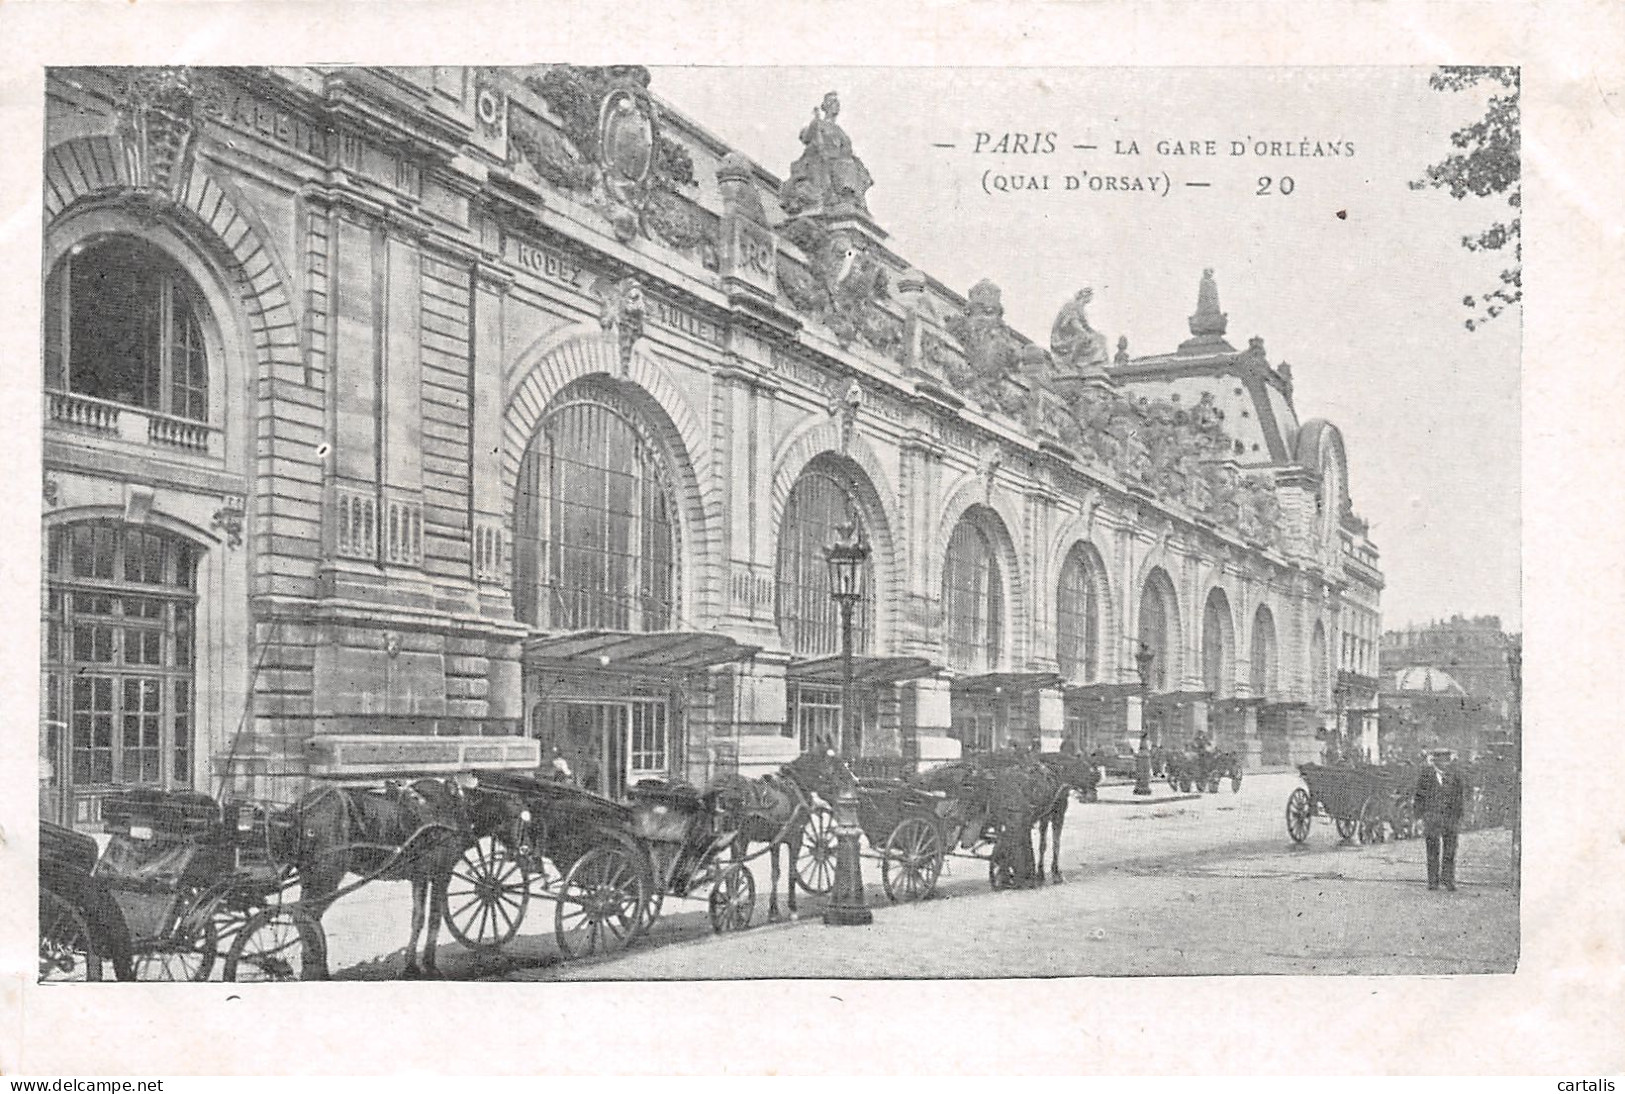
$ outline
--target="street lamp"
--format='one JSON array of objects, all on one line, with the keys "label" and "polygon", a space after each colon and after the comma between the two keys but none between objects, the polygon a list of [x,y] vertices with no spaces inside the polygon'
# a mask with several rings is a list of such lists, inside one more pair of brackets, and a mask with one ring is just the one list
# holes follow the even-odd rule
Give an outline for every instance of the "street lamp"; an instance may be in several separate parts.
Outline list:
[{"label": "street lamp", "polygon": [[1149,714],[1148,705],[1149,686],[1154,656],[1152,649],[1146,642],[1140,641],[1134,658],[1141,686],[1141,703],[1142,733],[1139,753],[1136,758],[1136,769],[1134,794],[1140,796],[1150,796],[1151,758],[1149,748],[1149,729],[1144,725]]},{"label": "street lamp", "polygon": [[[852,611],[863,598],[864,568],[871,552],[854,522],[836,527],[841,539],[825,548],[832,596],[840,611],[842,674],[840,750],[844,759],[853,759],[855,709],[852,652]],[[859,851],[859,828],[855,787],[849,783],[843,785],[834,804],[837,850],[834,889],[823,916],[826,925],[845,926],[872,924],[872,913],[865,903]]]}]

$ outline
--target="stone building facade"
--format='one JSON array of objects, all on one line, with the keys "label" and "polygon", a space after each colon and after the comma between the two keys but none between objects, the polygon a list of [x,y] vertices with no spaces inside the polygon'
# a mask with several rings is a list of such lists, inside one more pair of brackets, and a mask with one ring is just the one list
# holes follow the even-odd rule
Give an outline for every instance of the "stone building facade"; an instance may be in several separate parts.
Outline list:
[{"label": "stone building facade", "polygon": [[[1289,367],[1269,361],[1260,338],[1232,347],[1212,272],[1201,276],[1188,339],[1166,354],[1135,358],[1090,327],[1082,290],[1041,345],[1004,323],[999,288],[983,281],[962,297],[895,254],[866,206],[872,180],[826,97],[782,181],[661,103],[642,68],[53,69],[49,75],[45,169],[42,790],[59,816],[88,825],[110,787],[146,782],[287,799],[311,778],[544,762],[556,748],[588,783],[615,795],[632,779],[765,770],[823,742],[924,763],[1011,743],[1108,747],[1142,733],[1175,745],[1205,731],[1258,767],[1311,758],[1340,677],[1374,629],[1381,583],[1375,551],[1348,503],[1346,453],[1335,425],[1297,420]],[[821,550],[846,526],[872,548],[855,626],[858,720],[841,726],[838,628]]]}]

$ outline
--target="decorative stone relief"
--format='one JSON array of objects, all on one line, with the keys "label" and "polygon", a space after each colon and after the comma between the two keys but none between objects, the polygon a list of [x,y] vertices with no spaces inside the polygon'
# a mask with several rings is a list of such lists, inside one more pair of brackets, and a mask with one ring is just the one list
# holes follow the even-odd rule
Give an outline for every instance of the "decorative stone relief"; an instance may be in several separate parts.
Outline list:
[{"label": "decorative stone relief", "polygon": [[211,516],[211,530],[218,532],[224,537],[227,547],[234,550],[241,546],[244,523],[244,500],[240,497],[224,497],[222,504]]},{"label": "decorative stone relief", "polygon": [[778,269],[779,284],[798,311],[825,324],[844,348],[856,339],[894,360],[902,360],[904,323],[878,306],[891,295],[886,268],[875,258],[864,238],[850,231],[832,231],[815,219],[799,219],[786,224],[781,233],[809,257],[806,269],[781,254]]},{"label": "decorative stone relief", "polygon": [[43,499],[46,505],[53,508],[59,504],[59,483],[55,476],[47,474],[43,480]]},{"label": "decorative stone relief", "polygon": [[997,285],[985,279],[973,286],[968,295],[966,309],[959,315],[948,318],[945,323],[949,332],[959,343],[965,354],[964,362],[949,360],[943,362],[949,382],[957,389],[988,409],[1001,409],[1002,388],[1019,372],[1019,341],[1004,321],[1001,292]]},{"label": "decorative stone relief", "polygon": [[842,391],[832,391],[829,398],[828,409],[830,416],[838,420],[840,450],[843,454],[847,452],[859,410],[864,402],[864,391],[856,380],[850,380]]},{"label": "decorative stone relief", "polygon": [[647,301],[640,284],[636,278],[629,277],[613,282],[601,278],[594,283],[593,290],[600,300],[600,323],[605,333],[613,333],[616,337],[620,375],[624,377],[629,374],[634,345],[642,336],[647,307]]},{"label": "decorative stone relief", "polygon": [[561,121],[562,131],[518,110],[509,112],[510,156],[524,162],[543,179],[564,190],[580,193],[605,216],[617,238],[626,243],[639,235],[658,239],[715,270],[718,263],[718,235],[712,217],[678,192],[697,185],[691,156],[683,146],[661,135],[659,110],[648,92],[649,72],[640,66],[585,67],[558,64],[525,81]]},{"label": "decorative stone relief", "polygon": [[198,127],[198,110],[190,71],[184,67],[134,68],[117,107],[118,132],[131,181],[136,188],[176,198],[187,177]]},{"label": "decorative stone relief", "polygon": [[999,445],[995,444],[989,446],[982,458],[978,472],[983,482],[985,503],[991,505],[993,491],[999,469],[1004,465],[1004,454],[1002,449]]}]

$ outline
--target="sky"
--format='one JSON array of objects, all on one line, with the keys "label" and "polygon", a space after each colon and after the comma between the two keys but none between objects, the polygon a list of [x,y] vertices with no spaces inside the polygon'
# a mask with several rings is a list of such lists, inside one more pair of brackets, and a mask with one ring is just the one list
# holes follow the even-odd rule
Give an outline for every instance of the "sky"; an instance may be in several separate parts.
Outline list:
[{"label": "sky", "polygon": [[[1407,184],[1449,152],[1449,133],[1481,115],[1487,91],[1434,92],[1427,68],[937,69],[655,67],[651,91],[782,178],[801,150],[798,134],[827,90],[841,94],[840,121],[874,179],[868,206],[895,252],[961,294],[984,276],[1000,286],[1009,324],[1044,345],[1057,310],[1083,285],[1094,289],[1090,323],[1138,355],[1172,351],[1185,336],[1202,269],[1212,266],[1234,346],[1262,335],[1270,361],[1291,363],[1299,421],[1327,417],[1344,432],[1354,509],[1369,520],[1386,580],[1381,609],[1386,629],[1459,614],[1496,614],[1508,630],[1520,629],[1520,316],[1513,312],[1469,333],[1462,298],[1494,287],[1503,256],[1470,254],[1459,243],[1506,212],[1503,199],[1453,199],[1443,190],[1412,191]],[[1049,180],[1049,189],[989,193],[990,174]],[[1007,133],[1045,152],[990,152]],[[1157,190],[1125,191],[1122,179],[1154,177]],[[1318,141],[1325,157],[1276,154],[1312,150]]]}]

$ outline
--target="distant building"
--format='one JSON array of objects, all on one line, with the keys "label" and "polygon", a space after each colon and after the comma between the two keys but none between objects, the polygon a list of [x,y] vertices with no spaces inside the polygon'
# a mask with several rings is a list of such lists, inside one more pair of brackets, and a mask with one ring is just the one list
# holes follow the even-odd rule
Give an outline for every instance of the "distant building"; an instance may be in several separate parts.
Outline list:
[{"label": "distant building", "polygon": [[1512,714],[1513,688],[1509,656],[1514,638],[1502,630],[1499,616],[1465,617],[1456,615],[1447,620],[1383,633],[1380,654],[1382,726],[1383,744],[1408,753],[1432,746],[1451,747],[1462,753],[1479,753],[1506,740]]}]

